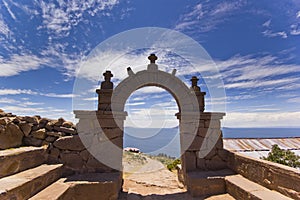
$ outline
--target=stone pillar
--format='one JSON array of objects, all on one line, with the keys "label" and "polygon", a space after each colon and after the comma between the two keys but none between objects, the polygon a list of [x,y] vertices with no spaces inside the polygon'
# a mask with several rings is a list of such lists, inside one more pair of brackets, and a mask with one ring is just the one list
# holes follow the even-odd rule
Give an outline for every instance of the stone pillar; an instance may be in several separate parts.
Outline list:
[{"label": "stone pillar", "polygon": [[[192,83],[191,90],[194,90],[195,94],[197,97],[199,105],[200,114],[195,112],[185,113],[185,120],[183,121],[183,117],[181,113],[177,113],[176,115],[179,120],[180,124],[181,149],[186,148],[186,151],[180,153],[183,155],[181,156],[183,176],[185,177],[188,172],[199,171],[218,170],[227,168],[226,162],[227,158],[226,151],[223,150],[223,144],[221,128],[220,121],[226,113],[217,113],[203,112],[205,107],[204,98],[205,92],[201,92],[200,88],[197,84],[198,78],[194,76],[191,80]],[[199,118],[199,122],[196,126],[190,123],[194,123],[193,120],[188,119],[195,119],[195,117]]]},{"label": "stone pillar", "polygon": [[98,97],[98,111],[74,111],[75,114],[79,121],[77,125],[77,132],[82,142],[86,148],[85,155],[87,159],[86,164],[86,171],[90,172],[105,173],[117,173],[119,177],[118,182],[118,187],[121,191],[122,183],[122,174],[123,166],[122,168],[123,146],[123,137],[124,121],[127,115],[127,113],[123,111],[119,112],[112,112],[111,107],[111,98],[113,91],[113,84],[110,80],[113,76],[110,71],[106,71],[103,75],[105,80],[101,84],[101,88],[96,90]]}]

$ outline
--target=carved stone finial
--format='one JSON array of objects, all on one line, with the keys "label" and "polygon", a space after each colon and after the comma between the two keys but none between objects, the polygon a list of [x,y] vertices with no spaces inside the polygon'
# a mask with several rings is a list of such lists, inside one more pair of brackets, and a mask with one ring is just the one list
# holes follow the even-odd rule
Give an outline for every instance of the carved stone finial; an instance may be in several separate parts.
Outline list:
[{"label": "carved stone finial", "polygon": [[105,81],[101,82],[101,89],[113,89],[113,83],[111,81],[111,77],[113,77],[113,73],[112,75],[111,71],[108,71],[108,70],[104,73],[103,74]]},{"label": "carved stone finial", "polygon": [[198,85],[198,81],[199,79],[195,76],[194,76],[189,80],[193,83],[192,84],[191,88],[195,90],[193,91],[200,91],[200,87]]},{"label": "carved stone finial", "polygon": [[147,58],[150,60],[150,63],[155,63],[156,59],[157,61],[157,56],[154,54],[149,54],[151,55]]}]

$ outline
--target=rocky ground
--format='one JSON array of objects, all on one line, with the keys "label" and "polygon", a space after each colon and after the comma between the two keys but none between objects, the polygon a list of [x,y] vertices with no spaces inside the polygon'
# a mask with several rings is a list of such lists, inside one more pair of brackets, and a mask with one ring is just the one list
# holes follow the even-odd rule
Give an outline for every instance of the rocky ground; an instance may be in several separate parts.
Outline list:
[{"label": "rocky ground", "polygon": [[[132,154],[125,153],[123,161],[124,169],[124,177],[123,191],[120,196],[118,200],[141,200],[139,199],[148,200],[186,200],[205,199],[203,198],[194,198],[189,195],[183,185],[178,181],[176,172],[172,172],[167,169],[162,163],[156,160],[152,159],[145,155],[141,154],[137,154],[131,153]],[[223,196],[217,198],[213,197],[205,198],[210,200],[219,199],[233,199],[225,195],[221,195]]]}]

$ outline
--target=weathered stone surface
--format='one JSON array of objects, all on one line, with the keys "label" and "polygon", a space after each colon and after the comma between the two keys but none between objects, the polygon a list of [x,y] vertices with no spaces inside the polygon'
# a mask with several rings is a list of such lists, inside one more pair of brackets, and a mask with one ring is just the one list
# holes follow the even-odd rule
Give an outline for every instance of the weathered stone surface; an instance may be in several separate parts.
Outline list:
[{"label": "weathered stone surface", "polygon": [[65,200],[69,199],[78,200],[93,200],[97,199],[102,200],[117,200],[119,192],[121,188],[122,180],[121,175],[118,171],[117,173],[96,173],[80,174],[69,177],[67,184],[70,186],[66,193],[63,195]]},{"label": "weathered stone surface", "polygon": [[72,128],[68,128],[61,126],[60,128],[59,126],[59,131],[73,135],[77,134],[76,133],[76,131]]},{"label": "weathered stone surface", "polygon": [[59,163],[59,160],[60,150],[54,147],[53,147],[49,149],[48,152],[48,163],[52,164]]},{"label": "weathered stone surface", "polygon": [[6,127],[4,127],[1,125],[2,126],[0,129],[0,149],[5,149],[9,148],[16,147],[20,146],[22,144],[22,140],[24,135],[23,133],[18,126],[11,122],[9,123],[8,123]]},{"label": "weathered stone surface", "polygon": [[227,167],[226,161],[225,163],[217,154],[216,156],[215,156],[210,160],[206,160],[205,162],[207,163],[205,163],[207,168],[210,170],[217,170],[226,169]]},{"label": "weathered stone surface", "polygon": [[35,146],[37,147],[42,145],[43,141],[43,140],[32,137],[24,137],[23,140],[23,144],[27,146]]},{"label": "weathered stone surface", "polygon": [[84,163],[84,162],[79,153],[70,153],[72,152],[65,153],[65,152],[60,154],[61,162],[66,166],[64,167],[70,168],[74,170],[78,171],[82,170]]},{"label": "weathered stone surface", "polygon": [[7,177],[0,179],[0,200],[23,199],[28,199],[35,194],[61,177],[62,171],[62,167],[61,163],[56,165],[42,165],[32,169],[30,169],[22,173],[20,173]]},{"label": "weathered stone surface", "polygon": [[47,135],[46,133],[46,129],[44,128],[42,129],[41,129],[34,131],[31,133],[32,137],[39,139],[45,139]]},{"label": "weathered stone surface", "polygon": [[86,168],[87,167],[89,172],[109,172],[113,170],[109,167],[103,164],[96,159],[91,155],[90,155],[86,164]]},{"label": "weathered stone surface", "polygon": [[74,126],[72,122],[68,121],[64,121],[66,122],[63,122],[62,126],[68,128],[72,128]]},{"label": "weathered stone surface", "polygon": [[4,126],[8,124],[11,120],[7,117],[4,117],[0,118],[0,125],[4,125]]},{"label": "weathered stone surface", "polygon": [[52,131],[53,129],[54,124],[53,121],[49,121],[45,126],[45,127],[48,131]]},{"label": "weathered stone surface", "polygon": [[189,151],[187,151],[181,156],[183,163],[183,167],[185,167],[186,171],[192,171],[196,169],[196,153],[192,151],[193,152]]},{"label": "weathered stone surface", "polygon": [[226,177],[225,178],[227,187],[227,191],[234,197],[238,199],[274,199],[286,200],[291,199],[275,191],[272,191],[262,186],[247,179],[240,175],[234,175]]},{"label": "weathered stone surface", "polygon": [[86,150],[84,150],[80,152],[80,155],[84,161],[86,161],[90,158],[88,157],[91,156],[89,152]]},{"label": "weathered stone surface", "polygon": [[46,132],[46,133],[48,136],[61,137],[65,136],[65,134],[61,132],[49,131]]},{"label": "weathered stone surface", "polygon": [[60,118],[54,122],[54,126],[58,126],[58,127],[62,125],[65,121],[63,118]]},{"label": "weathered stone surface", "polygon": [[45,141],[52,143],[53,142],[57,139],[57,137],[51,136],[47,136],[45,139]]},{"label": "weathered stone surface", "polygon": [[191,195],[195,197],[199,196],[208,195],[222,194],[226,192],[225,182],[224,177],[228,175],[232,175],[234,173],[230,170],[221,170],[219,171],[204,171],[200,172],[196,171],[192,172],[188,172],[186,176],[187,187],[188,191]]},{"label": "weathered stone surface", "polygon": [[1,161],[0,170],[0,178],[6,176],[8,176],[27,169],[35,167],[43,163],[44,163],[46,155],[45,153],[45,149],[42,147],[21,147],[19,148],[3,150],[0,153],[0,163]]},{"label": "weathered stone surface", "polygon": [[45,128],[45,127],[49,121],[49,119],[45,118],[41,118],[39,121],[39,127],[41,128]]},{"label": "weathered stone surface", "polygon": [[64,150],[81,151],[85,149],[85,148],[81,141],[79,136],[78,135],[74,135],[72,136],[68,136],[57,139],[53,144],[54,144],[54,146],[60,149]]},{"label": "weathered stone surface", "polygon": [[228,158],[227,165],[233,170],[240,174],[246,178],[272,190],[275,190],[286,195],[287,196],[294,199],[299,199],[300,195],[300,184],[294,184],[296,183],[300,183],[300,174],[299,170],[283,165],[249,157],[241,154],[230,152],[228,150]]},{"label": "weathered stone surface", "polygon": [[26,122],[31,123],[34,125],[38,125],[38,121],[39,122],[37,117],[33,116],[34,117],[26,116],[25,115],[24,119]]},{"label": "weathered stone surface", "polygon": [[23,132],[26,137],[29,136],[30,132],[31,132],[32,124],[25,122],[20,122],[22,123],[18,123],[20,124],[18,125]]}]

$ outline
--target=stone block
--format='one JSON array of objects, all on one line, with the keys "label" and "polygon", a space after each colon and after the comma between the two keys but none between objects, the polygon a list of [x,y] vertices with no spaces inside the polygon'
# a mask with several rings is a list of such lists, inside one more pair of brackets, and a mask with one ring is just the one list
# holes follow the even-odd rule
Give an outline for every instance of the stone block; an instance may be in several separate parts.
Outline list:
[{"label": "stone block", "polygon": [[59,132],[63,132],[68,134],[73,135],[77,134],[76,130],[72,129],[74,128],[69,128],[61,126],[59,128]]},{"label": "stone block", "polygon": [[203,137],[204,137],[208,134],[206,133],[210,130],[207,128],[198,128],[197,135]]},{"label": "stone block", "polygon": [[38,139],[33,137],[24,137],[23,140],[23,144],[26,146],[33,146],[37,147],[42,146],[43,141],[42,139]]},{"label": "stone block", "polygon": [[72,135],[74,136],[70,136],[62,137],[56,140],[53,144],[56,147],[63,150],[80,151],[84,150],[85,148],[85,147],[82,143],[80,137],[77,135]]},{"label": "stone block", "polygon": [[221,125],[220,120],[205,120],[205,128],[211,128],[220,129]]},{"label": "stone block", "polygon": [[205,164],[208,170],[217,170],[226,169],[227,167],[226,161],[225,163],[218,155],[215,155],[212,159],[208,160],[205,161]]},{"label": "stone block", "polygon": [[5,128],[3,125],[0,125],[1,126],[0,129],[0,149],[4,149],[16,147],[20,146],[22,144],[22,140],[24,135],[20,128],[16,125],[11,122],[9,122]]},{"label": "stone block", "polygon": [[187,171],[191,171],[196,170],[196,156],[195,152],[191,151],[187,151],[181,156],[183,163],[183,168]]},{"label": "stone block", "polygon": [[207,169],[205,165],[205,159],[203,158],[198,158],[197,156],[196,161],[197,169],[204,170],[206,170]]},{"label": "stone block", "polygon": [[99,161],[91,155],[90,155],[86,163],[86,166],[89,172],[109,172],[114,171],[111,168],[105,165]]},{"label": "stone block", "polygon": [[225,183],[224,176],[232,173],[231,171],[223,170],[221,171],[200,171],[188,172],[186,175],[186,180],[188,192],[194,197],[203,196],[207,196],[226,193],[226,187]]},{"label": "stone block", "polygon": [[93,200],[97,199],[102,200],[118,200],[118,195],[121,189],[122,181],[122,175],[118,171],[114,173],[98,173],[80,174],[73,176],[69,177],[67,184],[71,186],[64,195],[64,199],[83,200],[81,199],[88,200]]},{"label": "stone block", "polygon": [[204,140],[204,138],[199,136],[195,136],[191,144],[188,149],[190,151],[199,151]]},{"label": "stone block", "polygon": [[0,178],[2,177],[11,175],[21,171],[27,170],[27,169],[36,167],[36,166],[40,165],[45,162],[45,149],[42,147],[21,147],[19,148],[3,150],[2,149],[0,156]]},{"label": "stone block", "polygon": [[66,167],[76,171],[80,171],[83,168],[84,162],[79,154],[80,153],[74,152],[63,152],[61,153],[60,154],[60,159],[61,161],[65,166]]},{"label": "stone block", "polygon": [[123,137],[123,130],[122,130],[119,128],[104,128],[102,129],[104,133],[108,139],[112,139],[118,137]]},{"label": "stone block", "polygon": [[32,124],[26,122],[22,122],[18,124],[18,125],[23,132],[26,137],[29,136],[30,132],[31,132]]},{"label": "stone block", "polygon": [[42,129],[40,129],[32,132],[31,135],[33,137],[38,139],[42,139],[42,140],[46,138],[47,134],[46,133],[46,129],[44,128]]}]

